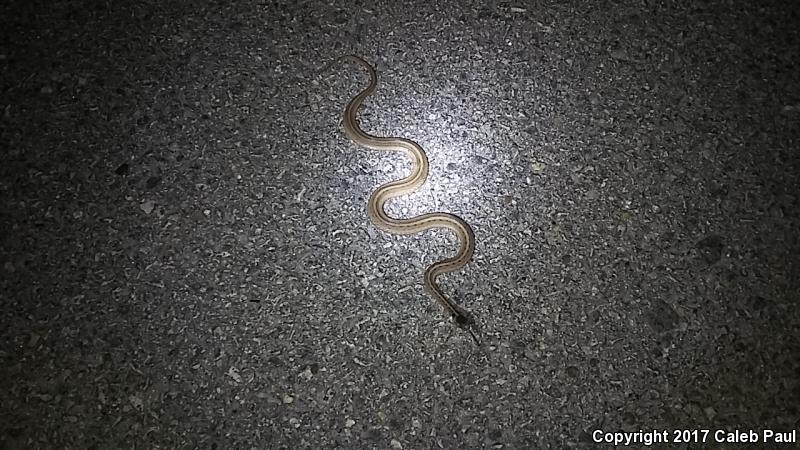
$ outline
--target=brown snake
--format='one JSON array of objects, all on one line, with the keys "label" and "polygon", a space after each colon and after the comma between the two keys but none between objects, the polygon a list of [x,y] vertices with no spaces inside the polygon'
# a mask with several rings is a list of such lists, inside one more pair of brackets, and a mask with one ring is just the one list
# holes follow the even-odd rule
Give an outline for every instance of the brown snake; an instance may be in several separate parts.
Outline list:
[{"label": "brown snake", "polygon": [[412,172],[404,178],[381,185],[371,195],[368,202],[368,215],[375,226],[384,231],[396,234],[413,234],[435,228],[447,228],[455,233],[460,243],[458,251],[454,256],[434,263],[427,268],[424,274],[424,285],[427,291],[451,316],[457,325],[468,330],[475,341],[480,343],[472,329],[475,325],[474,318],[443,293],[436,281],[439,275],[457,270],[466,265],[473,255],[475,244],[474,234],[470,226],[458,216],[448,213],[438,212],[425,214],[410,218],[395,218],[388,215],[384,207],[387,200],[415,191],[426,181],[430,164],[423,149],[413,140],[395,137],[379,137],[368,134],[358,126],[357,114],[364,100],[376,91],[377,77],[374,68],[362,58],[352,55],[339,57],[339,61],[351,62],[360,65],[368,71],[370,78],[369,85],[349,101],[345,109],[343,117],[344,130],[350,139],[361,146],[374,150],[397,151],[404,153],[413,160]]}]

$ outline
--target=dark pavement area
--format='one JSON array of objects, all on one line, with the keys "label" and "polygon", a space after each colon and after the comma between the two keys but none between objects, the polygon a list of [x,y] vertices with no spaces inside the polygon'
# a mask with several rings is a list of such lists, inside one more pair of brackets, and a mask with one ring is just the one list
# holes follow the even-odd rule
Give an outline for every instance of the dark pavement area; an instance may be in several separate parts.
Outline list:
[{"label": "dark pavement area", "polygon": [[[687,430],[798,430],[800,417],[800,5],[793,1],[446,2],[345,2],[11,1],[0,8],[0,448],[243,448],[501,449],[611,447],[594,441],[596,432]],[[402,237],[377,231],[366,216],[366,199],[375,187],[405,174],[410,164],[402,156],[361,149],[341,129],[343,107],[368,81],[362,70],[333,60],[352,52],[377,65],[378,89],[360,116],[365,131],[414,139],[428,151],[432,172],[422,191],[391,203],[390,212],[404,217],[437,210],[457,213],[474,227],[478,245],[471,264],[443,279],[443,288],[479,320],[482,349],[423,291],[421,274],[427,265],[454,252],[455,240],[444,230]],[[671,442],[662,448],[724,448],[711,437],[698,447]]]}]

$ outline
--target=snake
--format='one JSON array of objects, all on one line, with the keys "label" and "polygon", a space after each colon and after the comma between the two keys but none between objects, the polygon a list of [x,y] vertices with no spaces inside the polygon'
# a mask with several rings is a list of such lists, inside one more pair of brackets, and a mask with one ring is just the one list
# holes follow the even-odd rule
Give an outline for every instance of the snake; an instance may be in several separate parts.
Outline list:
[{"label": "snake", "polygon": [[365,69],[369,75],[369,84],[349,101],[343,113],[343,125],[345,133],[355,143],[371,150],[402,152],[413,161],[411,172],[404,178],[383,184],[373,191],[367,203],[367,213],[372,223],[379,229],[385,232],[401,235],[410,235],[438,228],[445,228],[454,232],[459,242],[458,250],[453,256],[433,263],[424,271],[423,282],[425,289],[450,316],[457,325],[468,330],[475,341],[479,342],[472,329],[476,325],[473,317],[445,294],[436,282],[440,275],[462,269],[471,259],[475,249],[475,235],[470,225],[457,215],[443,212],[428,213],[409,218],[398,218],[388,215],[385,209],[385,203],[390,199],[414,192],[425,183],[429,170],[429,163],[426,153],[420,145],[409,139],[397,137],[380,137],[369,134],[360,128],[357,115],[365,99],[375,92],[377,84],[377,76],[375,68],[361,57],[354,55],[345,55],[338,58],[340,62],[354,63]]}]

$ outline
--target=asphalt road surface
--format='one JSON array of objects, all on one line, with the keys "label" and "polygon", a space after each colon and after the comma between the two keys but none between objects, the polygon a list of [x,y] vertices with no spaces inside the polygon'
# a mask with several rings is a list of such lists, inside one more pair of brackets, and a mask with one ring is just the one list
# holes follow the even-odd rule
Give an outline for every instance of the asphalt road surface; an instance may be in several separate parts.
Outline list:
[{"label": "asphalt road surface", "polygon": [[[663,448],[735,448],[752,434],[766,447],[787,448],[766,432],[796,432],[800,415],[800,180],[800,6],[795,2],[677,1],[564,2],[334,2],[4,1],[0,17],[0,448],[425,449],[610,448],[618,437],[637,449],[658,438]],[[481,348],[422,290],[425,266],[454,252],[456,240],[445,230],[401,237],[380,232],[366,218],[366,201],[376,186],[405,175],[410,163],[400,155],[362,149],[346,138],[340,123],[345,104],[368,82],[363,70],[334,60],[342,54],[359,54],[378,68],[378,89],[359,116],[362,127],[375,134],[413,138],[427,150],[432,172],[422,190],[388,205],[395,216],[445,210],[462,216],[474,228],[478,245],[469,266],[442,279],[442,288],[478,319]]]}]

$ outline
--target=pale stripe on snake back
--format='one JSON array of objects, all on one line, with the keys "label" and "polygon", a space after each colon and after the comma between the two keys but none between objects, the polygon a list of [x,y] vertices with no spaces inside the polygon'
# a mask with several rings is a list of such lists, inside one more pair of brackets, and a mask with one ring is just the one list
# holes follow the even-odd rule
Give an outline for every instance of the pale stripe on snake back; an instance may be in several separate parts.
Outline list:
[{"label": "pale stripe on snake back", "polygon": [[369,85],[352,99],[346,107],[343,119],[345,132],[356,144],[375,150],[399,151],[408,155],[413,161],[411,173],[405,178],[387,183],[377,188],[372,194],[368,202],[368,214],[373,223],[379,228],[387,232],[397,234],[413,234],[434,228],[447,228],[455,233],[460,243],[458,251],[454,256],[433,264],[426,269],[424,276],[424,287],[446,311],[450,314],[457,324],[468,329],[474,324],[473,318],[445,295],[437,284],[437,277],[441,274],[457,270],[466,265],[473,255],[475,239],[472,229],[464,220],[453,214],[440,212],[425,214],[410,218],[395,218],[387,215],[383,206],[388,199],[415,191],[426,181],[429,165],[425,152],[418,144],[408,139],[393,137],[376,137],[365,132],[358,126],[357,113],[364,100],[376,90],[377,76],[374,68],[362,58],[352,55],[339,57],[339,61],[349,61],[364,67],[369,73],[370,78]]}]

